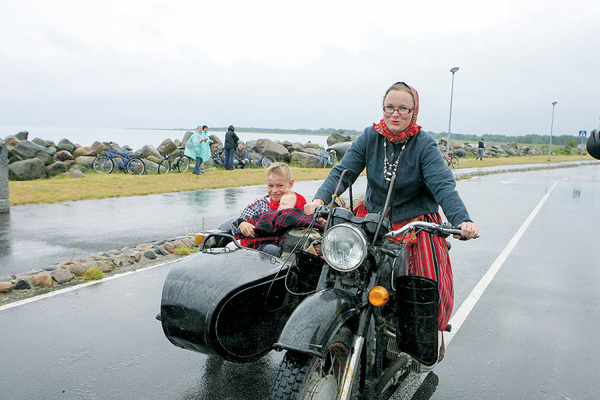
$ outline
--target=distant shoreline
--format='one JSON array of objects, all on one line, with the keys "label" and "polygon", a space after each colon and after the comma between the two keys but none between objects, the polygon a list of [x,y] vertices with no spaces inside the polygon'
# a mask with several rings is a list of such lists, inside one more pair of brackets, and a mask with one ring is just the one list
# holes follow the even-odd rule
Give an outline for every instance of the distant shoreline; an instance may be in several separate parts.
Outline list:
[{"label": "distant shoreline", "polygon": [[[268,134],[285,134],[302,135],[329,136],[336,129],[324,130],[320,130],[312,131],[307,129],[293,130],[263,128],[252,128],[236,127],[234,131],[239,132],[249,133]],[[165,131],[192,131],[196,128],[124,128],[130,130],[142,130]],[[210,130],[227,132],[228,127],[209,127]],[[358,134],[359,132],[352,130],[344,130],[352,134]]]}]

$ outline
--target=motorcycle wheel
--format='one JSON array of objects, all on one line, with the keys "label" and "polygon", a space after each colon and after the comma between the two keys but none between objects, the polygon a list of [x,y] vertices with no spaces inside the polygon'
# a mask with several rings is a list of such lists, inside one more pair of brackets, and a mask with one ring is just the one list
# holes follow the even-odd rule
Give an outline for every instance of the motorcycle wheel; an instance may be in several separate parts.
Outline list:
[{"label": "motorcycle wheel", "polygon": [[[269,400],[281,400],[285,399],[294,400],[336,400],[340,391],[345,368],[350,359],[353,334],[348,328],[342,328],[338,332],[327,349],[324,358],[288,351],[280,365]],[[351,397],[354,400],[358,399],[358,386],[360,374],[360,366],[354,382]]]}]

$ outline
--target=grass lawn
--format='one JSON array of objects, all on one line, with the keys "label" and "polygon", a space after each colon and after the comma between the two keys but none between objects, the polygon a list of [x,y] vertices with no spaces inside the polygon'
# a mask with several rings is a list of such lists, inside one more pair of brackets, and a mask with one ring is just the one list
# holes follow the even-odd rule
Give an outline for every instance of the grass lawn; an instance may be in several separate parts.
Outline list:
[{"label": "grass lawn", "polygon": [[[207,171],[206,175],[198,176],[194,175],[189,171],[185,173],[170,173],[166,175],[151,175],[135,176],[127,174],[115,173],[107,175],[88,171],[85,178],[74,179],[69,175],[31,181],[9,181],[9,199],[11,205],[50,203],[88,199],[94,199],[142,195],[232,187],[265,184],[265,170],[261,168],[227,171],[219,169]],[[495,158],[490,158],[479,161],[472,157],[460,158],[460,168],[466,168],[505,165],[540,163],[551,164],[547,161],[548,155]],[[292,167],[293,174],[295,181],[321,180],[327,176],[329,169],[304,168]],[[566,156],[552,155],[552,163],[568,161],[579,161],[581,157],[577,155]],[[594,160],[589,156],[585,156],[583,160]]]}]

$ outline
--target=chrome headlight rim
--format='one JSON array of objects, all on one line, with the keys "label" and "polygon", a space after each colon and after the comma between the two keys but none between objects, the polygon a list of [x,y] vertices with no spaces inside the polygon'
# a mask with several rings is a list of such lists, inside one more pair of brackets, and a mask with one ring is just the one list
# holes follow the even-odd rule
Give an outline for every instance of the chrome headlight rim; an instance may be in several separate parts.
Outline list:
[{"label": "chrome headlight rim", "polygon": [[[322,247],[323,255],[327,263],[334,269],[341,272],[350,272],[358,268],[365,260],[367,256],[368,244],[368,240],[364,232],[359,228],[351,224],[343,223],[334,226],[325,232],[322,241]],[[359,258],[354,260],[349,266],[341,264],[338,260],[329,253],[329,249],[328,242],[336,242],[331,237],[342,229],[349,229],[350,233],[358,243],[360,247],[359,249],[362,253]]]}]

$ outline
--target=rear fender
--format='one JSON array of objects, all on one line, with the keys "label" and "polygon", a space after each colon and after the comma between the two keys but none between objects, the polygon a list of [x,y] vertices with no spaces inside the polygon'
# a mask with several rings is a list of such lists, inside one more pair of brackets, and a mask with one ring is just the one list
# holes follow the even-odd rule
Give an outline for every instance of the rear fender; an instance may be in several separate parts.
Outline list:
[{"label": "rear fender", "polygon": [[302,301],[289,318],[274,348],[278,350],[291,350],[307,354],[323,357],[327,346],[341,325],[353,316],[356,309],[356,301],[350,293],[339,289],[325,289],[313,294]]}]

